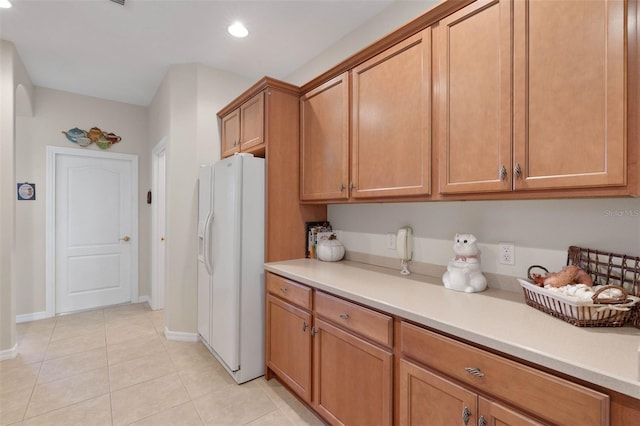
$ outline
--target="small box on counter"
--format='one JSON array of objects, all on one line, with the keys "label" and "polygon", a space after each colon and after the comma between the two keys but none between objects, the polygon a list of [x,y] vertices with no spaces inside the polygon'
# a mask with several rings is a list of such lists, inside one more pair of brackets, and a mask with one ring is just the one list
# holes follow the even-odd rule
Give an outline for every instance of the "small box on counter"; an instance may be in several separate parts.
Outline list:
[{"label": "small box on counter", "polygon": [[306,258],[317,258],[316,251],[316,246],[317,242],[321,239],[328,239],[332,232],[332,228],[329,222],[306,222],[306,232],[305,255]]}]

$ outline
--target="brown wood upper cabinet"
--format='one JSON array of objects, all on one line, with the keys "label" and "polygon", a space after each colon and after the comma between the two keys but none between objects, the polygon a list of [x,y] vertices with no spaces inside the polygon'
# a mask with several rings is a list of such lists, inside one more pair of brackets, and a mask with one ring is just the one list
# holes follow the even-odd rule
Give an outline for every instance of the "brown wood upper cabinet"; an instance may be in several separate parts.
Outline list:
[{"label": "brown wood upper cabinet", "polygon": [[556,2],[484,0],[473,3],[440,21],[436,34],[438,65],[436,76],[438,83],[436,106],[438,110],[439,188],[440,193],[460,193],[621,186],[626,184],[626,140],[625,109],[627,100],[625,66],[625,1]]},{"label": "brown wood upper cabinet", "polygon": [[221,119],[221,156],[224,158],[232,155],[240,150],[240,108],[238,108]]},{"label": "brown wood upper cabinet", "polygon": [[222,144],[221,149],[223,158],[232,155],[237,152],[247,152],[257,154],[264,153],[265,141],[264,134],[264,99],[265,95],[264,91],[257,94],[248,100],[239,107],[221,119],[222,125]]},{"label": "brown wood upper cabinet", "polygon": [[349,72],[344,73],[333,79],[301,96],[300,103],[300,118],[301,134],[300,138],[301,152],[301,176],[300,199],[304,201],[321,200],[334,200],[347,199],[349,195],[348,187],[349,179]]},{"label": "brown wood upper cabinet", "polygon": [[[269,77],[265,77],[246,90],[217,113],[218,122],[221,126],[221,154],[223,158],[239,151],[266,158],[266,188],[265,196],[267,200],[265,216],[265,261],[270,262],[303,257],[305,253],[305,221],[326,221],[326,206],[317,204],[301,206],[297,195],[300,187],[299,176],[300,165],[299,160],[300,156],[299,107],[300,92],[299,87]],[[240,140],[240,148],[233,146],[234,140]]]},{"label": "brown wood upper cabinet", "polygon": [[[431,29],[427,28],[305,94],[301,97],[301,201],[335,201],[351,199],[369,199],[428,195],[430,191],[431,127]],[[349,86],[349,72],[351,76],[351,86]]]},{"label": "brown wood upper cabinet", "polygon": [[352,100],[351,197],[357,199],[429,195],[430,189],[431,134],[431,28],[427,28],[352,69]]}]

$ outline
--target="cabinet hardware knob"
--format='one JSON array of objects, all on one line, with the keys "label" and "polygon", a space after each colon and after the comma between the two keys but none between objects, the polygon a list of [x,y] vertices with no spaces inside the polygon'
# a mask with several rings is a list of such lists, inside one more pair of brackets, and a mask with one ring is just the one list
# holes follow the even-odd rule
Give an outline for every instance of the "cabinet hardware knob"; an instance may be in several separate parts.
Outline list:
[{"label": "cabinet hardware knob", "polygon": [[160,239],[161,242],[165,241],[165,239],[166,238],[162,237]]},{"label": "cabinet hardware knob", "polygon": [[348,320],[349,319],[349,315],[346,313],[342,314],[340,314],[339,317],[344,320]]},{"label": "cabinet hardware knob", "polygon": [[464,369],[466,370],[465,371],[474,376],[479,377],[484,377],[484,373],[479,370],[481,369],[468,367]]},{"label": "cabinet hardware knob", "polygon": [[462,414],[462,418],[464,425],[468,425],[468,422],[471,416],[471,413],[468,407],[466,405],[463,409]]},{"label": "cabinet hardware knob", "polygon": [[126,242],[130,241],[130,237],[129,236],[125,236],[125,237],[119,239]]},{"label": "cabinet hardware knob", "polygon": [[478,426],[487,426],[487,422],[484,417],[485,416],[480,416],[480,418],[478,420]]},{"label": "cabinet hardware knob", "polygon": [[350,190],[354,190],[356,187],[354,183],[352,182],[350,182],[349,188]]},{"label": "cabinet hardware knob", "polygon": [[281,288],[280,289],[281,292],[286,294],[287,290],[288,289],[283,287]]},{"label": "cabinet hardware knob", "polygon": [[519,163],[516,163],[514,170],[514,174],[516,179],[520,178],[522,171],[521,167]]},{"label": "cabinet hardware knob", "polygon": [[340,192],[342,192],[346,189],[345,185],[341,183],[340,186]]},{"label": "cabinet hardware knob", "polygon": [[502,182],[503,181],[507,178],[507,171],[505,166],[503,164],[502,166],[499,173],[499,178]]},{"label": "cabinet hardware knob", "polygon": [[318,330],[314,327],[312,327],[311,330],[311,336],[316,336],[314,335],[318,334]]},{"label": "cabinet hardware knob", "polygon": [[305,332],[308,327],[308,324],[305,322],[303,322],[302,331]]}]

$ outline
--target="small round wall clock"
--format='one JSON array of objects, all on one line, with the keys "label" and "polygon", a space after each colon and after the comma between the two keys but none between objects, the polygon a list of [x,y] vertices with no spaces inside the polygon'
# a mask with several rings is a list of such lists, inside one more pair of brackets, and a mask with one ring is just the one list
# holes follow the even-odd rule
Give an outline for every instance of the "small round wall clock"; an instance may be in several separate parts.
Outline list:
[{"label": "small round wall clock", "polygon": [[35,200],[35,184],[27,183],[18,183],[17,186],[18,196],[18,200]]}]

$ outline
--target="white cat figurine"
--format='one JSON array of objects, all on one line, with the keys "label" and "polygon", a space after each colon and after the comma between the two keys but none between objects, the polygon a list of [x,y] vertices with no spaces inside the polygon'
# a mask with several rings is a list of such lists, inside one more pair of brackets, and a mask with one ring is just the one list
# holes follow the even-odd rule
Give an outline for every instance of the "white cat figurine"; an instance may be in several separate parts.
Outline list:
[{"label": "white cat figurine", "polygon": [[475,236],[471,234],[456,234],[453,247],[455,256],[448,264],[447,270],[442,277],[444,285],[447,289],[468,292],[479,292],[485,290],[487,286],[487,281],[481,271],[480,266],[479,250],[477,246]]}]

